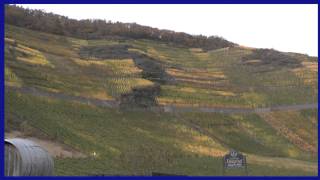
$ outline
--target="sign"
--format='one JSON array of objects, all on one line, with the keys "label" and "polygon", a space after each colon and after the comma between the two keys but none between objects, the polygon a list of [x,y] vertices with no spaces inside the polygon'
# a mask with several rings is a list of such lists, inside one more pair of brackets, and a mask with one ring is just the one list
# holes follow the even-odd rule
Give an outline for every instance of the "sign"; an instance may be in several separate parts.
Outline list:
[{"label": "sign", "polygon": [[223,173],[224,175],[224,170],[227,169],[241,168],[245,168],[246,174],[248,174],[247,171],[246,157],[240,153],[234,150],[231,150],[230,152],[223,157]]},{"label": "sign", "polygon": [[238,168],[245,167],[246,163],[246,159],[245,156],[244,156],[236,151],[231,151],[230,153],[225,155],[224,158],[224,167],[227,168]]}]

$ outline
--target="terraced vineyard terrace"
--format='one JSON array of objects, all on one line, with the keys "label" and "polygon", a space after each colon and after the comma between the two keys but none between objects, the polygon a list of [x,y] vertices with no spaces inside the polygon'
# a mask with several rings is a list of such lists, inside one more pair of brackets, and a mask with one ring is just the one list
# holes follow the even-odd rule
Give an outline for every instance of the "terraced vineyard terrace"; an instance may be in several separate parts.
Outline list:
[{"label": "terraced vineyard terrace", "polygon": [[[68,29],[64,32],[42,29],[36,25],[15,24],[11,21],[5,25],[5,132],[14,132],[43,141],[49,140],[79,152],[83,156],[75,157],[55,156],[55,175],[151,175],[153,171],[194,176],[222,175],[222,157],[233,148],[247,156],[249,175],[275,176],[280,175],[318,175],[318,115],[317,111],[318,93],[318,65],[317,58],[301,54],[281,52],[273,49],[258,49],[241,46],[217,37],[212,37],[202,41],[200,37],[195,37],[176,33],[177,37],[187,38],[170,40],[169,32],[158,30],[167,37],[142,36],[115,29],[110,25],[111,30],[101,38],[97,38],[104,30],[97,31],[89,28],[87,33],[80,30],[71,35]],[[236,170],[227,175],[244,175]],[[86,21],[86,23],[98,23],[99,21]]]},{"label": "terraced vineyard terrace", "polygon": [[[216,113],[211,114],[189,113],[176,115],[168,113],[164,113],[144,112],[120,111],[61,100],[26,95],[14,92],[6,92],[7,117],[8,129],[19,129],[26,126],[33,127],[44,132],[49,136],[79,150],[88,156],[87,158],[73,159],[56,158],[56,175],[73,175],[104,174],[123,174],[150,175],[151,171],[163,171],[175,174],[200,175],[221,175],[220,158],[227,152],[230,147],[239,149],[254,160],[249,161],[250,175],[283,175],[287,174],[294,175],[311,175],[315,173],[312,169],[316,167],[316,163],[310,163],[316,159],[312,154],[305,152],[278,133],[257,115],[228,115]],[[304,118],[314,118],[314,113],[309,111],[302,112]],[[270,164],[265,162],[270,159],[265,157],[279,157]],[[289,163],[281,166],[282,158],[288,158]],[[193,126],[199,126],[210,133],[196,130]],[[91,157],[92,152],[96,152],[97,157]],[[37,131],[33,131],[33,136],[38,136]],[[309,163],[307,167],[298,166]],[[18,125],[23,122],[24,126]]]}]

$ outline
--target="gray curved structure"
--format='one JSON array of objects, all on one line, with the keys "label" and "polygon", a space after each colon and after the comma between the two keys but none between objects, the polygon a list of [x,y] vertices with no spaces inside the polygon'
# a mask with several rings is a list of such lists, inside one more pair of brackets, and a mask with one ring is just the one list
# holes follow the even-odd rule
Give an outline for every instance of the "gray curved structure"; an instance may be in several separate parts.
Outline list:
[{"label": "gray curved structure", "polygon": [[52,157],[48,154],[49,153],[37,144],[31,141],[26,139],[15,138],[13,139],[5,139],[5,176],[53,176],[54,165]]}]

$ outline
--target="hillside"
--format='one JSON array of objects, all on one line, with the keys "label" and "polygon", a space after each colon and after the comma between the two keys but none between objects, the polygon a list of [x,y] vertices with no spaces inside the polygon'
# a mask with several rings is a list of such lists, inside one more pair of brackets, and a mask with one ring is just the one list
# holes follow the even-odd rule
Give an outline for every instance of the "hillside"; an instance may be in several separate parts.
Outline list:
[{"label": "hillside", "polygon": [[125,38],[140,39],[149,39],[172,43],[179,46],[190,47],[197,47],[210,50],[234,46],[235,44],[224,39],[222,37],[214,36],[207,37],[202,35],[192,35],[181,32],[177,32],[144,26],[134,23],[128,23],[114,22],[97,19],[91,19],[79,20],[71,19],[67,17],[51,13],[47,13],[40,10],[25,9],[15,5],[5,5],[5,22],[9,24],[21,27],[26,27],[30,29],[60,35],[68,36],[83,39],[121,39]]},{"label": "hillside", "polygon": [[[242,152],[248,156],[249,175],[317,175],[318,152],[317,107],[318,91],[318,58],[300,54],[280,52],[272,49],[256,49],[234,45],[210,50],[198,47],[190,47],[156,39],[126,37],[84,38],[32,30],[28,28],[5,24],[5,132],[18,131],[28,137],[34,137],[62,144],[85,155],[78,157],[66,157],[55,155],[55,175],[150,175],[152,171],[189,175],[222,175],[221,157],[232,148]],[[241,175],[242,172],[230,171],[228,175]]]}]

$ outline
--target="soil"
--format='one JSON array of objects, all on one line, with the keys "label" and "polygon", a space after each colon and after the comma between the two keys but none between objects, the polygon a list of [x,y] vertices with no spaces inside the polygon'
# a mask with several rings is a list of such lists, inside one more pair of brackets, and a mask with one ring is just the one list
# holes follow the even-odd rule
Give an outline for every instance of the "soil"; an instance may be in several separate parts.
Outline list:
[{"label": "soil", "polygon": [[22,138],[30,140],[41,146],[43,148],[52,156],[56,158],[83,158],[87,157],[86,155],[71,148],[64,144],[59,143],[51,140],[45,139],[41,139],[36,137],[32,137],[23,135],[23,133],[19,131],[11,131],[5,133],[5,137],[6,139],[17,138]]}]

